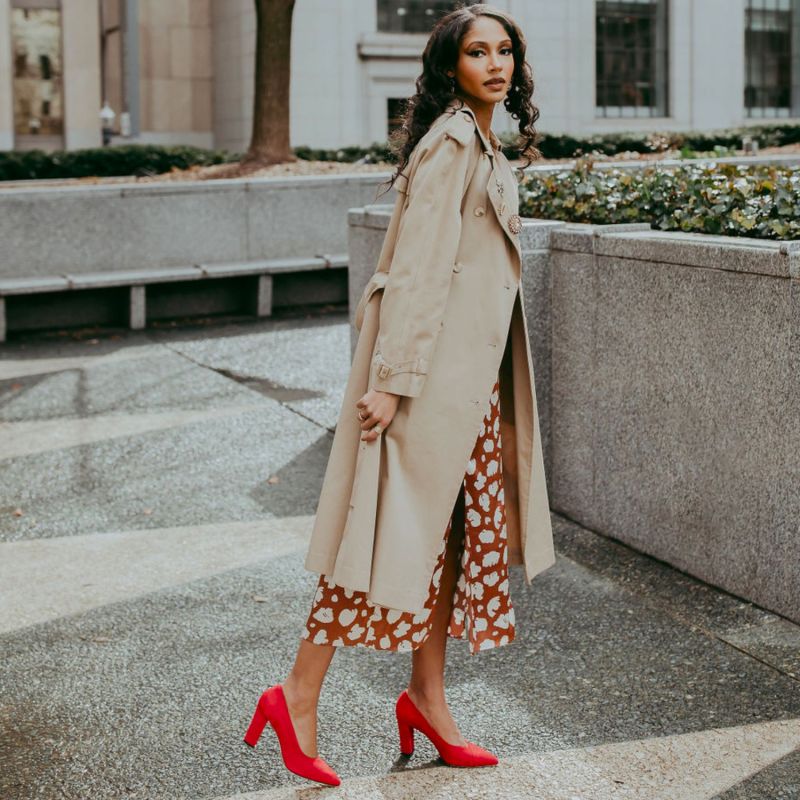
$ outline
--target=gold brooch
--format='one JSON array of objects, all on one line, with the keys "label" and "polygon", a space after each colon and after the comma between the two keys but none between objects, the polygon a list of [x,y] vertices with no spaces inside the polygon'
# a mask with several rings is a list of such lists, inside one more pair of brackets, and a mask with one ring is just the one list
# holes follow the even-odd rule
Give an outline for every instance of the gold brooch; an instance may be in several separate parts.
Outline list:
[{"label": "gold brooch", "polygon": [[514,234],[519,234],[522,229],[522,224],[520,216],[516,214],[514,214],[509,217],[508,222],[508,227],[510,231]]}]

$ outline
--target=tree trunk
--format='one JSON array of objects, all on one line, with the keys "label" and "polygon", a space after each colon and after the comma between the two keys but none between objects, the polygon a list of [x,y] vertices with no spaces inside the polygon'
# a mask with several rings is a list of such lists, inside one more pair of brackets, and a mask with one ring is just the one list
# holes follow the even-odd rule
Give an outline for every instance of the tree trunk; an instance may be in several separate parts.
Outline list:
[{"label": "tree trunk", "polygon": [[255,0],[257,23],[254,107],[252,134],[249,148],[242,162],[244,166],[255,167],[298,160],[291,152],[289,121],[291,37],[293,11],[296,0]]}]

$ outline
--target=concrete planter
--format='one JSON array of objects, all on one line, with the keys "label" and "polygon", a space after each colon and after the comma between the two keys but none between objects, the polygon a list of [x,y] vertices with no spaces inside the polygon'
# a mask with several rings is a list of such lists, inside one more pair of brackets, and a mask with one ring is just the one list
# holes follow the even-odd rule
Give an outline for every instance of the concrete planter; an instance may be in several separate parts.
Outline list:
[{"label": "concrete planter", "polygon": [[[311,256],[346,252],[346,228],[342,223],[349,208],[375,201],[379,185],[390,173],[371,173],[327,176],[139,184],[125,184],[0,190],[0,279],[86,273],[139,270],[186,265]],[[394,202],[394,189],[382,196],[386,202]]]},{"label": "concrete planter", "polygon": [[[0,189],[0,343],[7,332],[92,324],[145,327],[149,320],[199,314],[244,313],[270,314],[272,307],[345,302],[347,295],[346,210],[374,199],[390,172],[327,176],[217,181]],[[394,189],[383,195],[393,202]]]}]

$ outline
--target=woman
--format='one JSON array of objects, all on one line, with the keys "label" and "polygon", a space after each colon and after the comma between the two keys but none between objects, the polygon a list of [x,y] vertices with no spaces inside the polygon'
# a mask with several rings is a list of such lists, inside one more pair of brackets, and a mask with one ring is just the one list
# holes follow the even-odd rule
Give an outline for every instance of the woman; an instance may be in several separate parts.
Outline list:
[{"label": "woman", "polygon": [[489,125],[498,101],[518,120],[526,156],[537,157],[532,80],[522,33],[509,15],[482,3],[455,10],[438,21],[423,53],[423,71],[405,117],[399,165],[392,179],[398,195],[375,272],[364,290],[355,313],[359,337],[319,501],[305,566],[321,574],[293,667],[283,684],[272,685],[261,697],[244,741],[254,746],[267,721],[275,727],[287,769],[314,780],[337,786],[340,778],[316,752],[317,705],[323,681],[337,645],[412,652],[411,678],[395,706],[402,753],[412,754],[414,729],[425,734],[450,766],[496,765],[497,756],[462,737],[445,700],[444,668],[447,637],[467,639],[471,653],[508,644],[514,639],[514,611],[509,594],[508,567],[523,564],[527,581],[554,562],[532,367],[521,289],[520,219],[515,175]]}]

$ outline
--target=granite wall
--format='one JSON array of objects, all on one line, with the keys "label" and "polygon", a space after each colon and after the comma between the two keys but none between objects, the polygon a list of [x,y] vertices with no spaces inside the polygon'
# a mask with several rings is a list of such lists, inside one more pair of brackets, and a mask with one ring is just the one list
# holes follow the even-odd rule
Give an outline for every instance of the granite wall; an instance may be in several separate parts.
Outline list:
[{"label": "granite wall", "polygon": [[[347,227],[343,224],[349,208],[377,200],[380,185],[391,173],[347,174],[349,175],[210,181],[107,184],[103,185],[0,189],[0,279],[100,272],[116,272],[175,266],[347,253]],[[381,195],[385,202],[394,202],[395,189]]]}]

